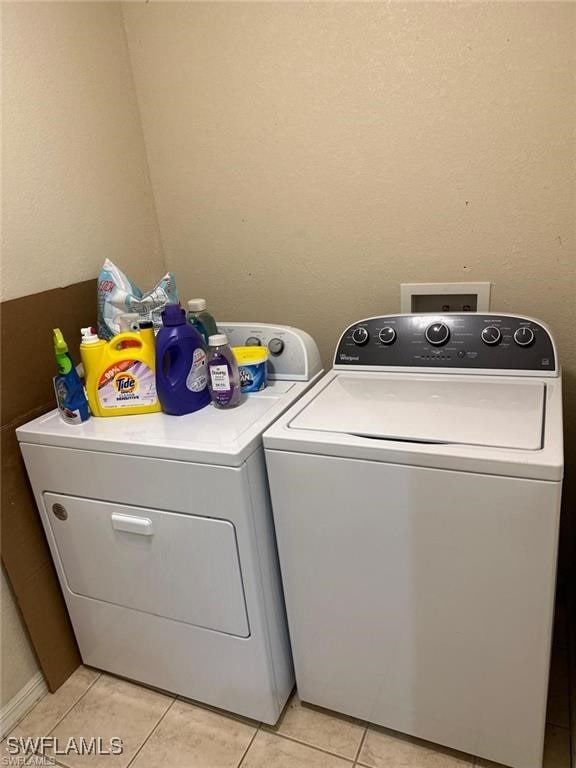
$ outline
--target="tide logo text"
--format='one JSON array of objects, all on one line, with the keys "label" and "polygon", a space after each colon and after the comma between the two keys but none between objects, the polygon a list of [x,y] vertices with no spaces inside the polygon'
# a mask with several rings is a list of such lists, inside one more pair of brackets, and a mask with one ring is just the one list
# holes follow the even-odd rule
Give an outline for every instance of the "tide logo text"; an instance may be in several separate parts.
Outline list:
[{"label": "tide logo text", "polygon": [[123,394],[132,393],[136,391],[137,385],[136,379],[130,374],[123,373],[118,375],[115,379],[114,383],[116,390],[119,394]]}]

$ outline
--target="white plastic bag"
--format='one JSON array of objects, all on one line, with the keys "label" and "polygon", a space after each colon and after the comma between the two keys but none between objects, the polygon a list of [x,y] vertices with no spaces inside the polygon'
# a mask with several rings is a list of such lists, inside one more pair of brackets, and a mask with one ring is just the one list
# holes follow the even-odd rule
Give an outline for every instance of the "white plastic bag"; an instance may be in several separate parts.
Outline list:
[{"label": "white plastic bag", "polygon": [[169,272],[149,291],[143,294],[114,263],[106,258],[97,283],[98,311],[98,337],[108,340],[120,332],[119,316],[128,313],[138,313],[142,321],[152,321],[156,332],[162,325],[161,313],[166,305],[172,303],[178,303],[175,279],[173,274]]}]

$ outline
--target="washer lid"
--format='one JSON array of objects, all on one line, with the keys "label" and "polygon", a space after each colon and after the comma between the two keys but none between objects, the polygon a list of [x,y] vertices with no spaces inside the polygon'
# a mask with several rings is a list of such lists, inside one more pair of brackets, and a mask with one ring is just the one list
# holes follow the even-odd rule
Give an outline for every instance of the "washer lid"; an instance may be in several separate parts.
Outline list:
[{"label": "washer lid", "polygon": [[445,379],[414,376],[393,378],[358,376],[342,374],[336,377],[313,401],[290,422],[289,428],[347,434],[378,439],[445,444],[458,444],[529,450],[539,450],[542,446],[545,385],[540,382],[502,382],[456,381]]}]

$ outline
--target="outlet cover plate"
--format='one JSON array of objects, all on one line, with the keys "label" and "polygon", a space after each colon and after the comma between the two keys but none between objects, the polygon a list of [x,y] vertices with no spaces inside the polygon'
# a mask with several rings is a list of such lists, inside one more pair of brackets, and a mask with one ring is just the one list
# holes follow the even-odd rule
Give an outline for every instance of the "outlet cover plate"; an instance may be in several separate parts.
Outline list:
[{"label": "outlet cover plate", "polygon": [[437,313],[470,311],[475,312],[488,312],[490,308],[490,302],[491,282],[463,282],[461,283],[419,283],[401,284],[401,305],[400,310],[402,314],[417,313]]}]

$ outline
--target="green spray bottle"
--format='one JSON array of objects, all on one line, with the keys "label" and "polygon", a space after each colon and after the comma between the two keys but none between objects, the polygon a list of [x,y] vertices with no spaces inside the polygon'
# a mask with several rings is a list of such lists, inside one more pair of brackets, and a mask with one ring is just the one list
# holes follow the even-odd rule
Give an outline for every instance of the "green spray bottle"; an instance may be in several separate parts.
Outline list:
[{"label": "green spray bottle", "polygon": [[68,424],[78,424],[85,421],[90,417],[90,413],[82,382],[77,372],[69,353],[67,344],[60,329],[53,329],[53,335],[55,356],[58,369],[58,373],[53,380],[57,403],[62,419]]}]

